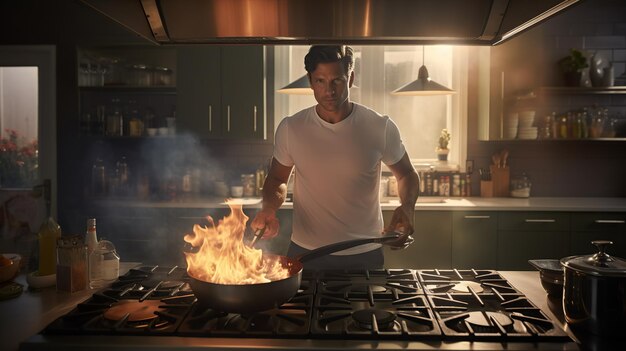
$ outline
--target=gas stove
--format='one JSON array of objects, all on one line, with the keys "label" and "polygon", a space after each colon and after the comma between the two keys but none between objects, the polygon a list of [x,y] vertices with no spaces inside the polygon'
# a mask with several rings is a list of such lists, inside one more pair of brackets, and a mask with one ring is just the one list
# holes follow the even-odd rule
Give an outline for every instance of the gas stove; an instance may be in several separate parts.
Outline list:
[{"label": "gas stove", "polygon": [[350,343],[373,343],[379,349],[384,349],[385,342],[402,342],[408,347],[420,348],[411,343],[440,348],[460,342],[476,347],[480,343],[506,344],[510,350],[522,345],[543,343],[561,350],[561,344],[573,342],[562,329],[495,270],[421,270],[403,269],[303,272],[301,287],[289,301],[274,309],[251,314],[228,313],[200,306],[188,284],[189,278],[183,267],[142,266],[131,270],[105,289],[100,290],[46,327],[39,337],[54,339],[67,335],[114,336],[150,338],[151,342],[163,346],[181,338],[199,340],[205,345],[234,341],[288,348],[289,342],[307,340],[310,348],[324,349],[333,342]]}]

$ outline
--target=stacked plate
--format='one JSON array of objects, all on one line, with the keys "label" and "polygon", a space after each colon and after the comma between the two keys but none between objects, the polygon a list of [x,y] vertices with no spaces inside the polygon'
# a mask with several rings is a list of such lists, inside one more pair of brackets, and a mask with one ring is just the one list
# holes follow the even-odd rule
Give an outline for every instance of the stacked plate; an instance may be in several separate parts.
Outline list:
[{"label": "stacked plate", "polygon": [[513,113],[510,113],[505,121],[504,138],[507,139],[514,139],[517,137],[518,129],[518,123],[519,121],[517,112]]},{"label": "stacked plate", "polygon": [[519,127],[522,128],[527,128],[532,126],[534,122],[535,115],[535,111],[529,110],[525,111],[523,111],[519,112]]},{"label": "stacked plate", "polygon": [[518,132],[518,136],[517,134],[518,139],[522,139],[526,140],[537,139],[538,134],[537,127],[525,127],[525,128],[520,126]]},{"label": "stacked plate", "polygon": [[519,112],[519,121],[517,137],[519,139],[526,139],[524,140],[533,139],[537,139],[537,127],[533,127],[534,120],[535,116],[535,111],[529,110]]}]

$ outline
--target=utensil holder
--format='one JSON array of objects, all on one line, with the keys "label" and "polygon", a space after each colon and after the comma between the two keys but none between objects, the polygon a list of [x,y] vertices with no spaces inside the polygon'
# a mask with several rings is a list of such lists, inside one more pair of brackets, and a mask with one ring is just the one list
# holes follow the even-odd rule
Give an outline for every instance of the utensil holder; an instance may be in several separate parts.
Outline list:
[{"label": "utensil holder", "polygon": [[481,181],[480,184],[481,188],[480,189],[480,193],[481,197],[493,197],[493,181]]},{"label": "utensil holder", "polygon": [[510,192],[510,169],[507,167],[496,167],[492,165],[490,168],[493,185],[493,197],[508,197]]}]

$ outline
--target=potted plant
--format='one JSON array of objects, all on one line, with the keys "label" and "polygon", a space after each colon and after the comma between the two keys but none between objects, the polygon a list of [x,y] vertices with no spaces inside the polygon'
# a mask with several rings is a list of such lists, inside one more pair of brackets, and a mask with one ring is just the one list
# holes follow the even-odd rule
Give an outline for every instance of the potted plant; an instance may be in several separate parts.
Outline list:
[{"label": "potted plant", "polygon": [[559,60],[558,62],[564,74],[565,82],[567,86],[580,86],[583,70],[589,66],[586,58],[581,51],[572,48],[569,55]]},{"label": "potted plant", "polygon": [[442,129],[442,130],[438,140],[438,146],[436,147],[436,151],[438,159],[438,160],[443,161],[447,161],[449,151],[448,146],[451,136],[447,129],[446,128]]}]

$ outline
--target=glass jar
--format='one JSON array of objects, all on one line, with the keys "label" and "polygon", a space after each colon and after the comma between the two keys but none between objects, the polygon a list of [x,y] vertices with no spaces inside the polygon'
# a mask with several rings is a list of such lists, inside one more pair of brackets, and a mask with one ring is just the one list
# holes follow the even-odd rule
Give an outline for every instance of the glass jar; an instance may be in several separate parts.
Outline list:
[{"label": "glass jar", "polygon": [[97,288],[101,288],[117,279],[119,276],[119,266],[120,258],[117,253],[113,244],[109,241],[105,240],[100,240],[96,247],[89,257],[89,284],[92,289]]},{"label": "glass jar", "polygon": [[255,175],[253,174],[242,174],[241,177],[241,183],[243,187],[243,196],[246,197],[251,197],[255,196],[256,191],[256,182]]},{"label": "glass jar", "polygon": [[170,86],[174,83],[172,78],[173,74],[171,69],[166,67],[158,67],[158,66],[154,68],[153,75],[153,83],[154,85],[163,86]]},{"label": "glass jar", "polygon": [[512,177],[510,184],[510,193],[511,197],[524,198],[528,198],[530,195],[531,183],[530,179],[527,174],[523,173],[521,175],[517,175]]}]

